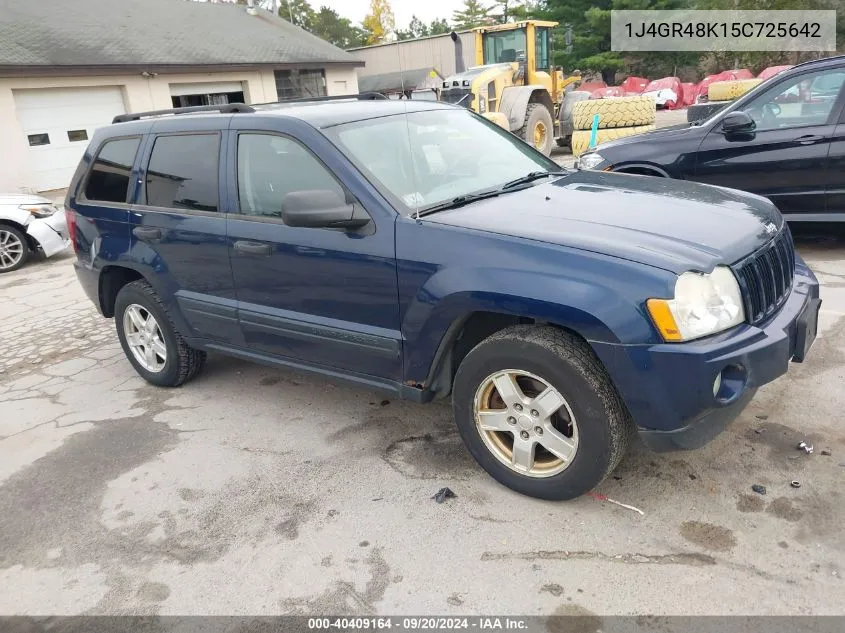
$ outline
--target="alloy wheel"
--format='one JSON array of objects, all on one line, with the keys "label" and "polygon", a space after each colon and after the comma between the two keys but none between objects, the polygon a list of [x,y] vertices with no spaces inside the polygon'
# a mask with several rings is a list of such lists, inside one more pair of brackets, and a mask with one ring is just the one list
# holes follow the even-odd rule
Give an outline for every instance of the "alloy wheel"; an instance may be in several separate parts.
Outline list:
[{"label": "alloy wheel", "polygon": [[473,412],[477,429],[486,446],[499,461],[512,470],[526,476],[539,478],[553,476],[565,470],[572,462],[578,449],[578,429],[572,409],[560,392],[547,381],[537,375],[517,369],[507,369],[492,374],[482,381],[476,392],[473,404]]},{"label": "alloy wheel", "polygon": [[25,246],[17,235],[6,229],[0,228],[0,269],[9,269],[18,265],[24,254]]},{"label": "alloy wheel", "polygon": [[126,308],[123,318],[123,326],[126,343],[137,362],[146,370],[153,373],[157,373],[163,370],[167,359],[167,348],[159,325],[151,312],[139,304],[131,304]]}]

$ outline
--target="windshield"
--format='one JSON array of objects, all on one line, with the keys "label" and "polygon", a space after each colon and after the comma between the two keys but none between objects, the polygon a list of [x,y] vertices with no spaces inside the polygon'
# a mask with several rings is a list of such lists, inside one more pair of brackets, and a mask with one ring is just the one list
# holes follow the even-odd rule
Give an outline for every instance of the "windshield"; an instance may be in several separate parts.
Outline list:
[{"label": "windshield", "polygon": [[503,62],[510,63],[526,59],[526,28],[513,30],[487,33],[483,34],[484,64],[502,63]]},{"label": "windshield", "polygon": [[463,109],[437,109],[364,120],[336,126],[323,130],[340,148],[392,201],[410,213],[462,196],[496,188],[532,172],[560,170],[557,165],[511,134],[480,117]]}]

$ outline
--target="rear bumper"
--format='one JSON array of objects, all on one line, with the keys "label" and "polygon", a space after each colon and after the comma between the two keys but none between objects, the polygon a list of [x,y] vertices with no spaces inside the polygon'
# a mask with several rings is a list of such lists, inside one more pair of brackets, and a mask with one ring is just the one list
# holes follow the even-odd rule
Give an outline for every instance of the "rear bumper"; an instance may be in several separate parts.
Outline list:
[{"label": "rear bumper", "polygon": [[[820,300],[817,279],[801,260],[797,258],[793,290],[781,310],[759,326],[744,325],[704,339],[682,344],[632,345],[593,344],[595,351],[608,369],[646,444],[657,450],[697,448],[711,440],[744,409],[758,388],[786,373],[791,361],[800,362],[815,336],[815,327]],[[721,385],[714,397],[714,386],[717,376],[721,376]]]},{"label": "rear bumper", "polygon": [[104,316],[99,295],[99,275],[98,271],[82,264],[76,260],[74,267],[77,277],[84,291],[88,297],[95,305],[102,316]]}]

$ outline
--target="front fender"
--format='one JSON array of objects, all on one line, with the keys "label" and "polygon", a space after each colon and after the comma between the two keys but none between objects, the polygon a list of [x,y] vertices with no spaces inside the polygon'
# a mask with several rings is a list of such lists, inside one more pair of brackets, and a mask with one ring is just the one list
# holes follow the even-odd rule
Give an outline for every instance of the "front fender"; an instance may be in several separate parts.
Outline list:
[{"label": "front fender", "polygon": [[406,343],[405,376],[407,381],[423,384],[427,378],[436,353],[450,329],[455,334],[453,324],[460,323],[474,312],[487,312],[516,316],[551,323],[571,329],[589,341],[598,341],[612,344],[620,342],[619,331],[635,338],[650,336],[650,327],[641,307],[629,301],[613,287],[564,275],[539,274],[535,272],[481,267],[473,268],[460,267],[442,269],[428,278],[404,313],[402,329]]},{"label": "front fender", "polygon": [[[509,86],[503,90],[501,100],[499,107],[499,111],[507,117],[510,131],[516,131],[524,126],[527,109],[530,101],[535,92],[541,93],[540,101],[549,108],[551,103],[545,90],[542,86],[536,85],[528,85],[526,86]],[[553,113],[553,108],[549,111]]]}]

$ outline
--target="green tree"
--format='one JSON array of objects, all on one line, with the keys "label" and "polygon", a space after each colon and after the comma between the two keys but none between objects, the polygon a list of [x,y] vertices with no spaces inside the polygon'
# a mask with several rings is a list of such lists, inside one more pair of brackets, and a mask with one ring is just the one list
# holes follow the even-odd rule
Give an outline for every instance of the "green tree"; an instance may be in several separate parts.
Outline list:
[{"label": "green tree", "polygon": [[452,27],[449,23],[445,18],[439,18],[431,21],[428,27],[429,31],[429,35],[437,35],[450,33],[452,31]]},{"label": "green tree", "polygon": [[479,2],[479,0],[465,0],[462,9],[454,10],[452,19],[456,29],[462,30],[489,23],[491,20],[490,9]]},{"label": "green tree", "polygon": [[368,44],[379,44],[385,42],[393,33],[395,29],[395,19],[392,9],[388,0],[370,0],[370,11],[365,17],[363,21],[363,27],[366,32]]},{"label": "green tree", "polygon": [[413,15],[406,29],[397,29],[396,34],[397,40],[404,40],[450,33],[452,29],[447,20],[442,18],[433,20],[428,24],[423,23],[416,15]]},{"label": "green tree", "polygon": [[315,14],[313,9],[307,0],[281,0],[279,6],[278,15],[282,18],[297,26],[310,31]]},{"label": "green tree", "polygon": [[310,31],[315,35],[343,49],[366,45],[367,37],[363,29],[352,24],[350,20],[342,17],[334,10],[325,6],[321,6],[319,11],[313,15]]},{"label": "green tree", "polygon": [[[538,11],[539,17],[555,20],[561,23],[554,33],[553,42],[555,53],[555,63],[562,65],[569,70],[577,69],[600,73],[604,81],[610,85],[615,83],[617,73],[647,66],[652,69],[642,73],[649,77],[665,76],[666,68],[674,69],[683,64],[694,63],[700,58],[700,54],[695,53],[680,57],[672,53],[624,53],[611,51],[610,26],[611,10],[666,10],[692,7],[694,0],[546,0],[545,6]],[[572,30],[571,49],[568,50],[563,36],[568,25]],[[654,71],[654,66],[661,66],[663,74]]]},{"label": "green tree", "polygon": [[416,15],[413,15],[408,25],[407,29],[396,29],[396,35],[398,40],[405,40],[428,36],[430,34],[428,25],[422,22]]},{"label": "green tree", "polygon": [[509,17],[512,16],[514,21],[519,21],[539,17],[542,13],[542,8],[544,4],[544,0],[526,0],[516,3],[512,2],[509,8]]},{"label": "green tree", "polygon": [[519,0],[493,0],[494,4],[490,10],[491,14],[498,23],[506,23],[513,20],[519,15],[522,4]]},{"label": "green tree", "polygon": [[[696,9],[741,10],[816,10],[833,9],[837,10],[837,38],[838,50],[842,51],[845,37],[845,15],[842,0],[696,0],[695,5]],[[756,73],[768,66],[786,64],[793,64],[829,55],[830,52],[821,53],[805,52],[771,51],[736,52],[727,51],[704,54],[703,65],[707,71],[735,68],[748,68]]]}]

